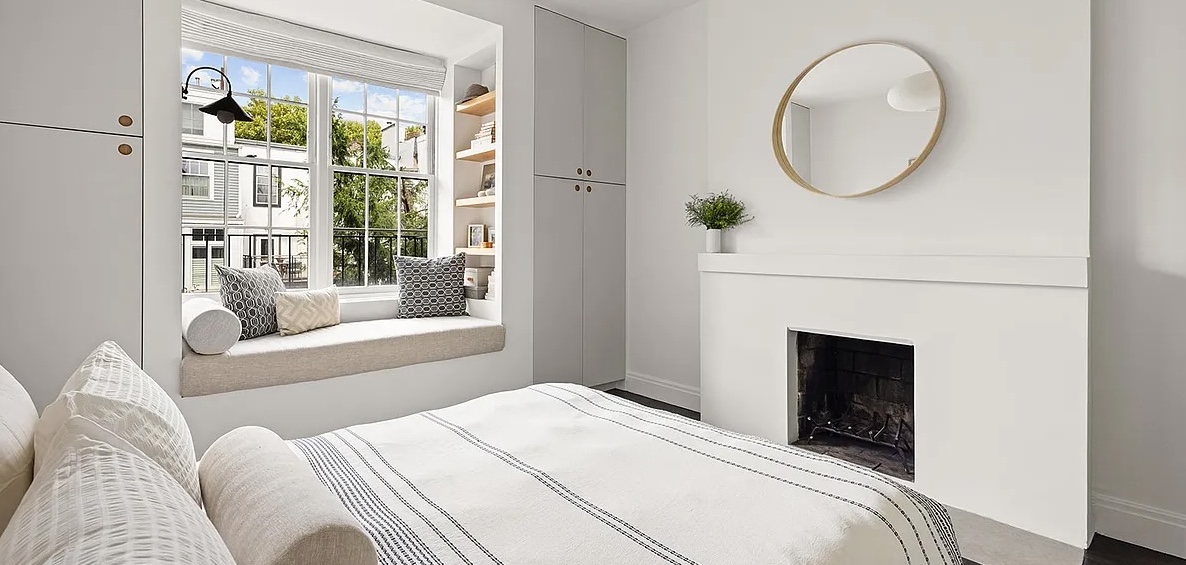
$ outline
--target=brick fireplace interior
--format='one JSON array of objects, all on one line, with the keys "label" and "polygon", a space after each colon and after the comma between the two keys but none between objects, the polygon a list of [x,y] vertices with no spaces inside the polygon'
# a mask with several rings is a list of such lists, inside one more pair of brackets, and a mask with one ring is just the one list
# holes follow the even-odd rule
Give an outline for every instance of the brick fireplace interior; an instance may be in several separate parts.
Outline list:
[{"label": "brick fireplace interior", "polygon": [[908,481],[914,481],[914,349],[913,345],[804,332],[792,331],[788,342],[797,349],[797,368],[789,367],[798,378],[798,440],[793,445],[838,458]]}]

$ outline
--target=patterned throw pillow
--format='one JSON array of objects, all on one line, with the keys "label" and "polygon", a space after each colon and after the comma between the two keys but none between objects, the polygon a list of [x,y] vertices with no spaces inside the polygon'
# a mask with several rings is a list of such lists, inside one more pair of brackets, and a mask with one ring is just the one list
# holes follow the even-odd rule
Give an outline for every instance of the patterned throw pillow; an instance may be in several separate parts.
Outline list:
[{"label": "patterned throw pillow", "polygon": [[466,255],[462,253],[454,256],[435,259],[395,256],[395,261],[400,292],[400,300],[397,318],[422,318],[431,317],[462,316],[467,314],[467,305],[464,294],[464,276],[466,265]]},{"label": "patterned throw pillow", "polygon": [[277,321],[281,336],[291,336],[317,329],[338,325],[340,321],[340,302],[336,286],[326,289],[291,292],[279,292],[275,294]]},{"label": "patterned throw pillow", "polygon": [[241,340],[277,333],[278,329],[274,296],[276,292],[285,292],[285,286],[277,271],[273,267],[266,265],[258,268],[244,269],[215,265],[220,278],[220,294],[224,306],[238,316],[242,324]]}]

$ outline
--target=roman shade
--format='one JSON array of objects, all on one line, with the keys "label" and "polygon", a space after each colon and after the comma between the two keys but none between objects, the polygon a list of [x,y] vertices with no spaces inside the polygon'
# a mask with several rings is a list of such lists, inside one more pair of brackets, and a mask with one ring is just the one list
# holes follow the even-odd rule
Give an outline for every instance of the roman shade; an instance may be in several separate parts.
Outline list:
[{"label": "roman shade", "polygon": [[182,6],[182,42],[189,47],[202,48],[327,75],[349,78],[391,87],[419,89],[438,94],[444,85],[446,71],[442,60],[436,58],[343,36],[199,0],[187,0]]}]

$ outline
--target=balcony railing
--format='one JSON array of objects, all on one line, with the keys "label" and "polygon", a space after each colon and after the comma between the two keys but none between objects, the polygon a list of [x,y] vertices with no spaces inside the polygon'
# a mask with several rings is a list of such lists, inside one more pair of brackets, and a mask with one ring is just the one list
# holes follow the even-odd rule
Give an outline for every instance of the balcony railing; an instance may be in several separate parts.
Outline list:
[{"label": "balcony railing", "polygon": [[[265,233],[203,235],[183,234],[183,292],[218,292],[219,279],[214,264],[251,268],[269,264],[275,267],[288,289],[308,288],[308,237],[305,233],[279,234],[274,232],[270,237]],[[363,230],[337,229],[333,237],[333,283],[341,287],[364,286],[362,266],[370,260],[365,283],[371,286],[396,284],[396,272],[393,258],[397,253],[405,256],[428,257],[428,230],[370,230],[369,236]]]}]

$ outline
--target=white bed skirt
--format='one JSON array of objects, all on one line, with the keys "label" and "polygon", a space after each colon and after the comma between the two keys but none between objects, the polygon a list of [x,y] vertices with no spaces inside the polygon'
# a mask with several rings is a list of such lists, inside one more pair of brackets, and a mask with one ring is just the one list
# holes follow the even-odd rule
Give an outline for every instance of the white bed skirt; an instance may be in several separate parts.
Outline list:
[{"label": "white bed skirt", "polygon": [[337,495],[375,541],[381,564],[492,564],[605,565],[609,564],[734,565],[789,564],[816,565],[962,565],[952,526],[942,506],[888,477],[823,456],[727,431],[575,385],[538,385],[521,390],[491,395],[456,406],[381,423],[359,426],[291,442],[325,485]]}]

